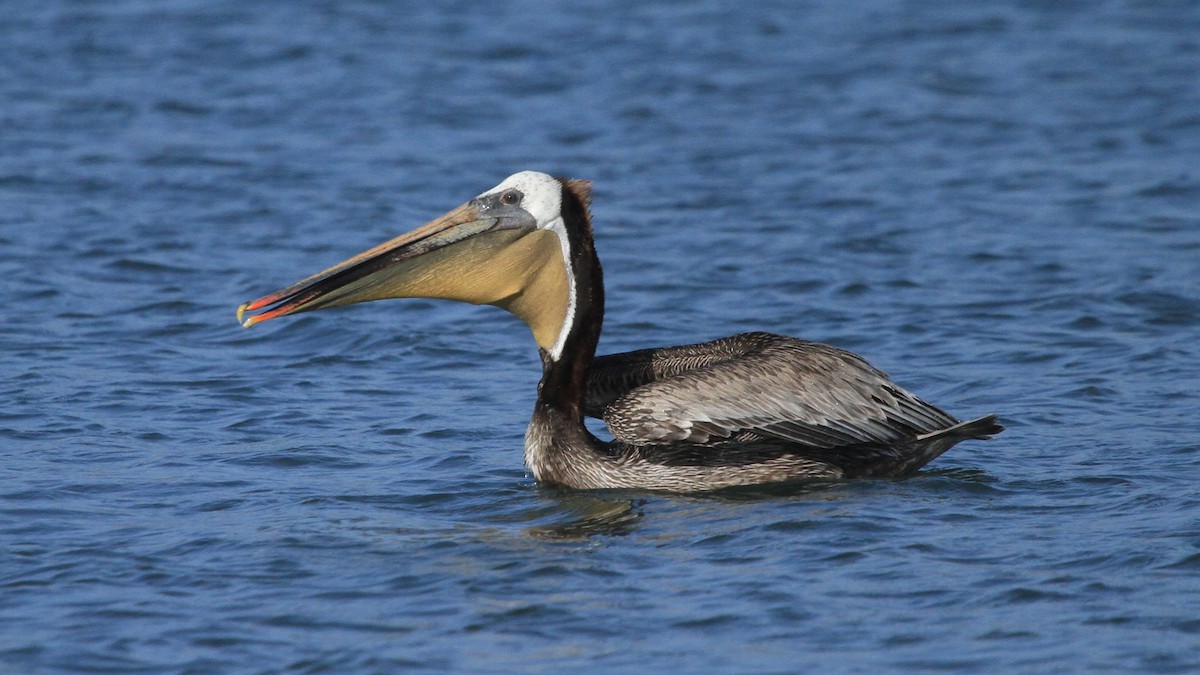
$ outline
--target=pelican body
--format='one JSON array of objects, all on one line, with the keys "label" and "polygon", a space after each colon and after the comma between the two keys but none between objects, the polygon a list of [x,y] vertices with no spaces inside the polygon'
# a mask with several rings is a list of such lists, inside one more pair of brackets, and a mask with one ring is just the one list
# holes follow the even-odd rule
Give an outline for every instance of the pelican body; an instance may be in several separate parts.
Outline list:
[{"label": "pelican body", "polygon": [[[912,395],[856,355],[831,346],[768,333],[746,333],[704,343],[595,357],[605,307],[602,274],[591,231],[589,183],[525,170],[442,217],[284,289],[240,306],[237,317],[245,327],[286,315],[380,299],[412,297],[440,298],[502,307],[522,319],[532,330],[544,368],[525,442],[524,461],[537,481],[571,489],[624,488],[688,492],[816,478],[893,477],[910,475],[963,439],[986,439],[1004,429],[991,414],[965,423]],[[584,415],[603,419],[614,439],[597,439],[584,424]]]}]

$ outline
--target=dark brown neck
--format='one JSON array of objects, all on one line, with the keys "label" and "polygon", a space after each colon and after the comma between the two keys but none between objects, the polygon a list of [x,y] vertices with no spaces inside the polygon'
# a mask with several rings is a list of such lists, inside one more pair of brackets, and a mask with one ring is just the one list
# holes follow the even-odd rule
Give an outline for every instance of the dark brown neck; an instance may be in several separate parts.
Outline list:
[{"label": "dark brown neck", "polygon": [[562,215],[567,235],[570,266],[568,273],[573,276],[574,311],[559,358],[554,359],[549,352],[542,350],[543,376],[539,384],[538,405],[558,410],[582,421],[581,406],[584,394],[588,369],[594,357],[600,334],[604,310],[604,296],[601,266],[594,245],[587,202],[589,198],[586,185],[581,188],[568,181],[564,184],[562,200]]}]

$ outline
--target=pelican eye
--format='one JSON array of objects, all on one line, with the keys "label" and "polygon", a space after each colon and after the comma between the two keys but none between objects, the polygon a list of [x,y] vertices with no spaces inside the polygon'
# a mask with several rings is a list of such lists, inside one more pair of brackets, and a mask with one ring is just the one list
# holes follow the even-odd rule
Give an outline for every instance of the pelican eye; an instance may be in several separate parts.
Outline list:
[{"label": "pelican eye", "polygon": [[503,193],[500,197],[500,202],[505,205],[512,206],[517,205],[521,200],[523,196],[521,192],[515,189],[513,190],[509,190]]}]

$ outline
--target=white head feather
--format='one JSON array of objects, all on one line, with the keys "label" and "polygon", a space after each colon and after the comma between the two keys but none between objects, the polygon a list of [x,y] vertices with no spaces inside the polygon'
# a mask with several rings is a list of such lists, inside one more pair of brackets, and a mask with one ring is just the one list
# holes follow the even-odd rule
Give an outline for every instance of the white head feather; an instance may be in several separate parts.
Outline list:
[{"label": "white head feather", "polygon": [[515,188],[524,195],[519,205],[534,217],[540,229],[553,229],[554,220],[561,222],[562,183],[548,174],[534,171],[522,171],[509,177],[495,187],[483,193],[480,197],[498,193]]}]

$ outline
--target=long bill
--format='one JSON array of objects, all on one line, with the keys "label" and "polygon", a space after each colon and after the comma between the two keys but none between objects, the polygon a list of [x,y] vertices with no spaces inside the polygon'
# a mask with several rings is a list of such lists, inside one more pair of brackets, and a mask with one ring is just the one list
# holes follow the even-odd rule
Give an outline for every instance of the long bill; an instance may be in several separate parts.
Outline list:
[{"label": "long bill", "polygon": [[566,274],[556,234],[537,229],[531,216],[520,209],[506,211],[480,208],[474,200],[408,233],[374,247],[343,262],[278,291],[241,305],[237,312],[239,323],[247,328],[267,320],[298,313],[382,299],[414,297],[437,298],[501,306],[523,319],[532,329],[540,346],[552,345],[562,326],[568,300]]}]

